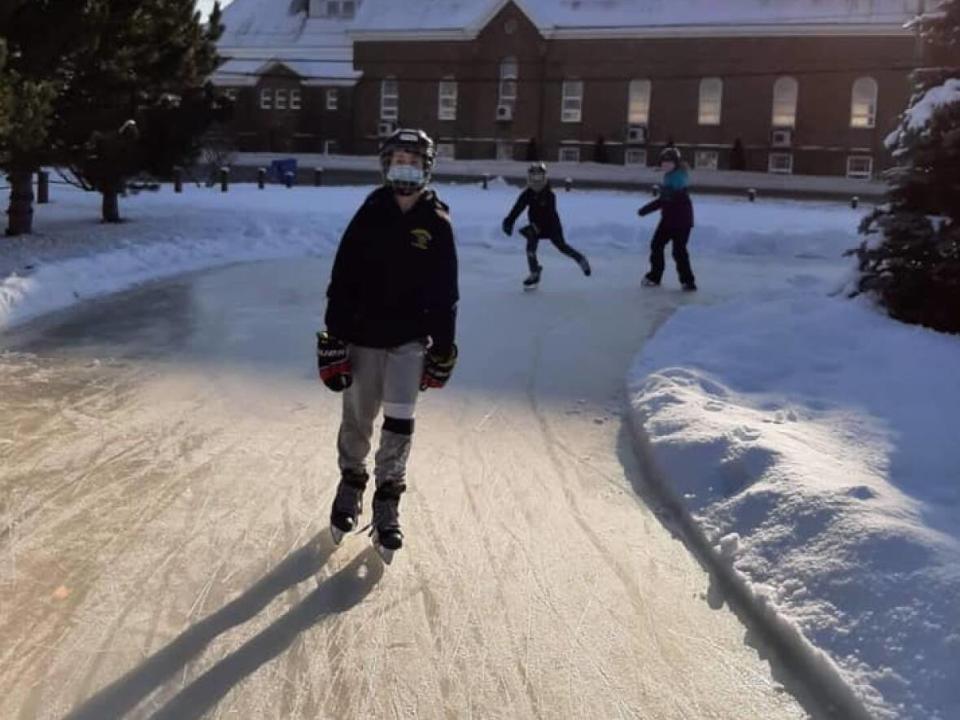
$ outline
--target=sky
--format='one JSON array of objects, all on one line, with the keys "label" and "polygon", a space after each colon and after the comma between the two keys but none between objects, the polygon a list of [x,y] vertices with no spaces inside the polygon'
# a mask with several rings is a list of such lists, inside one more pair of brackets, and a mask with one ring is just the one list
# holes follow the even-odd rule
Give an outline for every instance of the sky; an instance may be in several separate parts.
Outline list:
[{"label": "sky", "polygon": [[[212,8],[215,0],[197,0],[197,6],[203,13],[204,17],[206,17]],[[227,6],[231,0],[221,0],[221,9]]]}]

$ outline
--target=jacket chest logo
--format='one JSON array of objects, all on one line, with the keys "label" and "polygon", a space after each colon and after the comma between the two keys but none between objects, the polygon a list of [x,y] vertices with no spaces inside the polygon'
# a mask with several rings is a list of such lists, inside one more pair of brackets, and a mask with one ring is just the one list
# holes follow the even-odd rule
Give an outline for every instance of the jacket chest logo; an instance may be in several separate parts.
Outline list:
[{"label": "jacket chest logo", "polygon": [[429,243],[432,239],[431,233],[427,230],[418,228],[410,231],[412,236],[411,245],[415,248],[422,250],[427,250]]}]

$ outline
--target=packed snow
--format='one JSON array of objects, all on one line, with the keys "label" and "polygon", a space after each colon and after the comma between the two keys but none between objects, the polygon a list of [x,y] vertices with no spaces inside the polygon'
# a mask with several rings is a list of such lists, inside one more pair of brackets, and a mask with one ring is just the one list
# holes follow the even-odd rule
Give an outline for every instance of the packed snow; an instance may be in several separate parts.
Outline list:
[{"label": "packed snow", "polygon": [[754,294],[745,289],[743,300],[714,306],[681,308],[647,345],[630,372],[631,404],[672,487],[721,556],[751,583],[755,594],[836,661],[876,717],[928,720],[960,717],[960,496],[960,455],[956,418],[960,402],[960,338],[897,323],[867,304],[831,296],[813,281],[790,292]]},{"label": "packed snow", "polygon": [[[722,304],[684,305],[661,329],[636,360],[629,379],[630,402],[666,480],[718,551],[751,587],[755,598],[832,658],[847,681],[878,718],[945,719],[960,716],[960,695],[952,679],[960,675],[960,479],[955,417],[960,403],[960,339],[894,323],[868,304],[831,295],[849,268],[841,253],[859,242],[856,229],[861,213],[841,204],[695,197],[697,222],[691,248],[704,303],[711,301],[711,268],[738,258],[744,272],[726,279],[725,295],[739,298]],[[227,193],[191,186],[178,196],[167,187],[121,200],[121,210],[130,220],[117,226],[97,223],[97,196],[55,185],[51,205],[37,207],[35,236],[5,240],[0,254],[0,329],[108,292],[191,270],[251,260],[331,255],[350,216],[369,188],[295,188],[236,186]],[[629,193],[576,191],[557,195],[569,240],[591,256],[626,257],[639,264],[655,221],[636,218],[635,211],[649,197]],[[451,205],[459,245],[516,256],[518,282],[524,267],[518,239],[504,237],[498,226],[518,190],[499,180],[483,193],[477,185],[441,185],[439,192]],[[835,268],[829,274],[795,272],[786,289],[757,279],[758,258],[772,264],[819,262]]]}]

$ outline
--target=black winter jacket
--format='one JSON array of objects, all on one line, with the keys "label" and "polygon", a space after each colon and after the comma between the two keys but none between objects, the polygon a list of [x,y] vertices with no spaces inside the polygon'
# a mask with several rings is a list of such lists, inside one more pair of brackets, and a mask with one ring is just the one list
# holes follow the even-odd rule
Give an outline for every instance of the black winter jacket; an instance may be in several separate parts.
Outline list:
[{"label": "black winter jacket", "polygon": [[521,193],[506,219],[507,224],[511,229],[524,208],[529,207],[528,216],[530,222],[536,226],[541,237],[557,237],[562,236],[562,227],[556,207],[556,197],[549,183],[539,193],[528,187]]},{"label": "black winter jacket", "polygon": [[639,216],[643,216],[661,209],[661,218],[660,225],[666,230],[681,230],[693,228],[694,222],[693,206],[688,192],[685,188],[681,190],[664,189],[659,197],[642,207],[638,212]]},{"label": "black winter jacket", "polygon": [[432,191],[425,191],[408,213],[401,212],[390,188],[382,187],[370,194],[347,227],[338,248],[327,293],[328,301],[325,318],[327,329],[331,334],[350,343],[370,347],[393,347],[430,336],[438,353],[448,354],[454,342],[458,284],[457,256],[447,207]]}]

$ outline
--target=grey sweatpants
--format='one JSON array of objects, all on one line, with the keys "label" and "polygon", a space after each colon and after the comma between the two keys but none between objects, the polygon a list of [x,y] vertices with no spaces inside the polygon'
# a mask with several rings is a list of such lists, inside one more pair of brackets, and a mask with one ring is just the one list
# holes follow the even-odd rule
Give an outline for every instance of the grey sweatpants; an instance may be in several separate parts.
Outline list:
[{"label": "grey sweatpants", "polygon": [[375,456],[375,476],[377,489],[385,484],[404,482],[406,465],[411,448],[415,407],[424,365],[425,347],[422,342],[412,342],[393,348],[383,349],[351,345],[348,349],[353,378],[352,384],[343,394],[343,414],[338,439],[338,458],[341,471],[365,472],[365,460],[370,450],[374,423],[382,407],[384,418],[379,448]]}]

